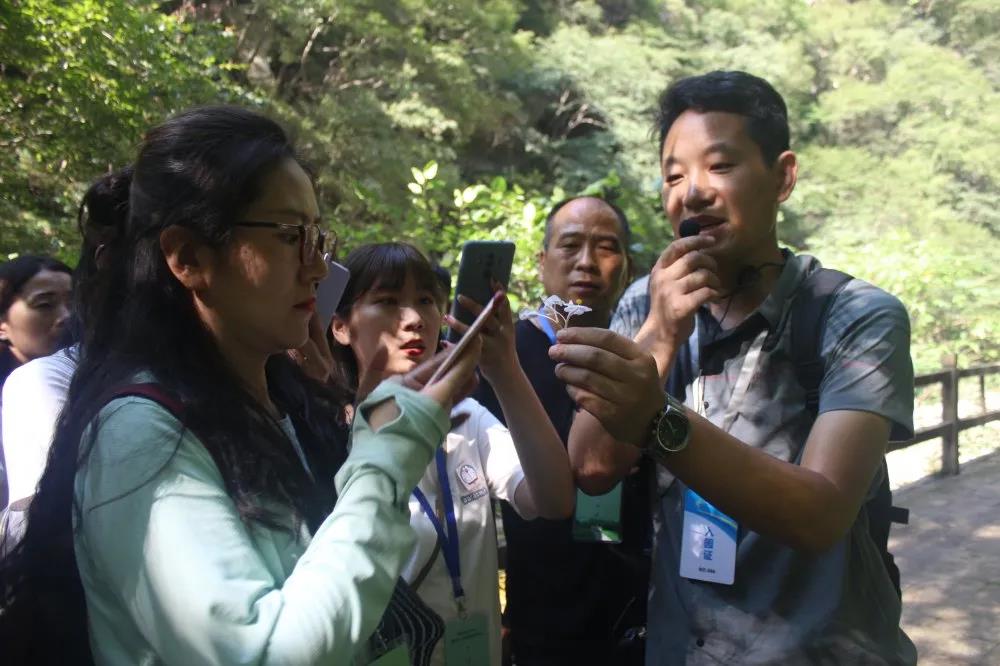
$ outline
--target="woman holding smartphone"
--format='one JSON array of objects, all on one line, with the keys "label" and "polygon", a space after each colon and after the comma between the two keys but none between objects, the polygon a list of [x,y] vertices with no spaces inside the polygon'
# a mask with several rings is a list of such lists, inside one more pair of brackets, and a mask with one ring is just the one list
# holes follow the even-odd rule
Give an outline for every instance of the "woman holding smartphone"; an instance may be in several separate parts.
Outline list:
[{"label": "woman holding smartphone", "polygon": [[[445,652],[463,652],[475,664],[500,664],[500,631],[495,530],[491,499],[507,500],[523,517],[564,518],[572,514],[575,492],[567,454],[516,358],[510,305],[504,296],[481,333],[484,347],[479,370],[495,389],[510,427],[509,431],[479,403],[467,398],[453,407],[451,431],[409,499],[411,522],[418,535],[417,547],[402,573],[424,601],[446,621],[445,640],[435,652],[435,662],[442,663]],[[430,262],[415,248],[402,242],[365,245],[352,252],[344,262],[352,275],[331,326],[340,379],[362,398],[371,382],[410,371],[437,351],[445,298]],[[467,301],[462,304],[478,314],[480,307]],[[448,323],[464,332],[464,326],[448,317]]]},{"label": "woman holding smartphone", "polygon": [[[25,538],[0,567],[0,643],[10,663],[187,664],[278,663],[352,665],[394,653],[407,663],[423,663],[441,628],[433,614],[416,612],[396,580],[415,542],[405,511],[407,499],[447,431],[450,406],[471,377],[479,351],[475,345],[439,383],[419,389],[435,365],[418,369],[403,382],[382,382],[358,408],[349,452],[341,397],[308,380],[282,351],[305,344],[330,235],[322,226],[312,183],[279,125],[255,113],[233,107],[206,107],[184,113],[147,132],[134,165],[126,225],[94,254],[107,264],[76,306],[84,324],[79,362],[46,468],[30,508]],[[397,628],[423,624],[429,634],[423,643]]]}]

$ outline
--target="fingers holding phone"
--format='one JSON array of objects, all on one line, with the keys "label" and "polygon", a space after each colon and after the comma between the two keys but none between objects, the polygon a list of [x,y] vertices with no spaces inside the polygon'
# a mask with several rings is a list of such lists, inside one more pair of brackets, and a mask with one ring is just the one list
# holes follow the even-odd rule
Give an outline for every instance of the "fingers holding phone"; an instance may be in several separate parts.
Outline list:
[{"label": "fingers holding phone", "polygon": [[315,312],[309,321],[309,336],[305,344],[300,348],[288,350],[287,354],[293,359],[308,376],[320,382],[325,382],[329,380],[332,372],[334,363],[332,351],[327,341],[325,329],[321,323],[318,315]]},{"label": "fingers holding phone", "polygon": [[[493,283],[496,290],[493,298],[496,302],[492,314],[484,323],[480,331],[483,344],[483,351],[479,367],[485,379],[493,384],[506,373],[518,367],[513,317],[508,296],[498,283]],[[485,307],[462,294],[456,298],[459,304],[478,318]],[[470,327],[449,315],[445,321],[451,329],[464,336]]]},{"label": "fingers holding phone", "polygon": [[447,412],[452,406],[472,393],[476,386],[475,369],[479,363],[482,350],[482,341],[478,334],[472,334],[463,346],[446,344],[447,348],[402,377],[404,384],[429,396],[441,405]]}]

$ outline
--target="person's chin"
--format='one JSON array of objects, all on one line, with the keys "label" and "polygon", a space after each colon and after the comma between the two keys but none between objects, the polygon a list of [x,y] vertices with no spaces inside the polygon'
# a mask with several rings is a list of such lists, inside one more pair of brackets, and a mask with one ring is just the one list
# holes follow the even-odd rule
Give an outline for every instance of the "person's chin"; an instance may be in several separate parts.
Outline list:
[{"label": "person's chin", "polygon": [[412,370],[423,361],[421,357],[413,357],[405,354],[401,354],[393,361],[391,369],[393,375],[404,374]]}]

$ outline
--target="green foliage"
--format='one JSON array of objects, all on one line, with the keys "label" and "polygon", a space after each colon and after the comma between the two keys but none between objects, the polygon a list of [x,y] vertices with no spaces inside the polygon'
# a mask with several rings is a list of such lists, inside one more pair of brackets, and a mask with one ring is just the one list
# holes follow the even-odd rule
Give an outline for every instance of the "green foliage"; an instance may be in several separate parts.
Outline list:
[{"label": "green foliage", "polygon": [[0,254],[46,250],[70,259],[76,244],[73,219],[80,192],[95,176],[128,160],[143,130],[178,109],[198,103],[232,101],[268,109],[294,130],[302,151],[315,168],[323,206],[348,246],[395,237],[415,242],[453,271],[462,242],[472,238],[509,238],[518,244],[511,290],[518,299],[537,299],[536,258],[547,209],[570,193],[598,192],[613,196],[632,220],[638,265],[648,266],[672,237],[659,206],[659,169],[652,126],[658,93],[677,77],[723,68],[747,70],[770,80],[786,99],[800,168],[799,187],[781,212],[780,232],[786,243],[897,293],[911,312],[917,367],[930,370],[944,351],[960,353],[963,363],[1000,359],[1000,310],[992,285],[1000,283],[997,139],[1000,129],[1000,5],[991,0],[830,0],[808,3],[797,0],[451,0],[264,0],[205,3],[100,1],[10,0],[0,6]]},{"label": "green foliage", "polygon": [[86,183],[100,173],[122,165],[131,156],[143,130],[176,111],[198,103],[232,101],[254,104],[258,99],[237,89],[227,71],[233,66],[224,56],[232,35],[201,23],[184,20],[184,16],[157,13],[153,3],[125,3],[88,0],[70,3],[47,0],[14,0],[0,8],[0,64],[0,255],[28,251],[49,252],[72,260],[77,241],[73,223],[78,200]]}]

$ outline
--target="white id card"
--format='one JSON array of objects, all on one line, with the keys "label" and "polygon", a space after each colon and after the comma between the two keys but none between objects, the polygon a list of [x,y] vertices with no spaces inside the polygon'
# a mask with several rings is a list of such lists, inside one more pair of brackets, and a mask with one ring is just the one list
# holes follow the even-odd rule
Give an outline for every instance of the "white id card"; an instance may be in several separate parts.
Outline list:
[{"label": "white id card", "polygon": [[684,515],[680,564],[680,575],[685,578],[729,585],[734,582],[738,528],[737,522],[717,509],[688,487],[684,495]]}]

